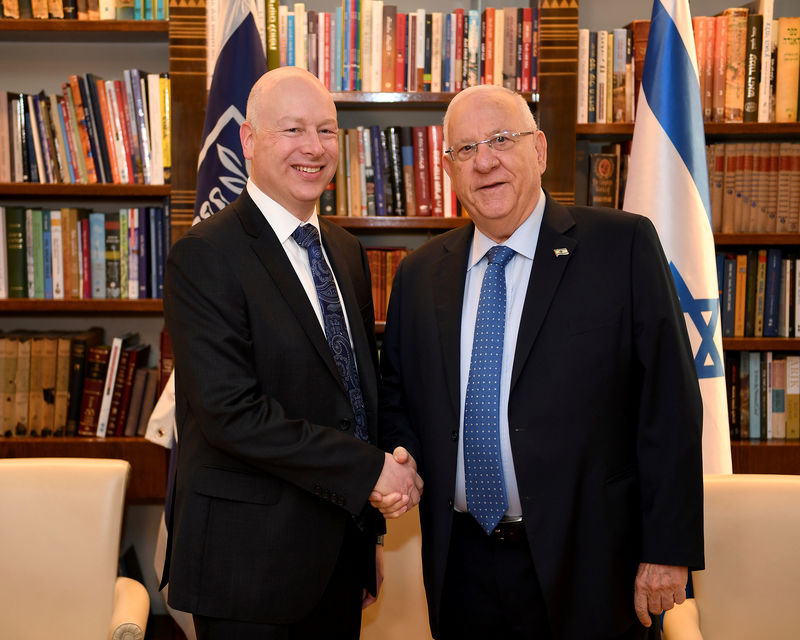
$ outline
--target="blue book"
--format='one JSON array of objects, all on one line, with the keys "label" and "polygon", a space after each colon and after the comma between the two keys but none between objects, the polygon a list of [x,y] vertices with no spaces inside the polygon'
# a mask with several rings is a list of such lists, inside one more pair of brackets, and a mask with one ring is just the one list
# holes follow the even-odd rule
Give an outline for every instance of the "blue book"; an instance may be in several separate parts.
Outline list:
[{"label": "blue book", "polygon": [[152,0],[158,4],[156,4],[156,12],[155,19],[160,20],[165,20],[165,0]]},{"label": "blue book", "polygon": [[139,299],[150,298],[150,260],[149,215],[145,207],[139,207],[138,212],[137,243],[139,252],[138,255],[138,267]]},{"label": "blue book", "polygon": [[287,66],[295,66],[295,16],[290,13],[287,17]]},{"label": "blue book", "polygon": [[149,242],[149,281],[150,297],[155,298],[161,297],[158,294],[158,264],[159,260],[158,247],[160,243],[159,236],[159,227],[157,221],[158,216],[156,207],[147,207],[147,213],[149,220],[148,228]]},{"label": "blue book", "polygon": [[760,439],[761,419],[761,360],[759,352],[750,353],[749,370],[749,380],[750,388],[749,392],[750,414],[750,426],[749,435],[750,439]]},{"label": "blue book", "polygon": [[42,220],[42,241],[43,271],[44,299],[53,299],[52,257],[52,240],[50,218],[50,210],[41,210]]},{"label": "blue book", "polygon": [[721,304],[722,308],[722,329],[724,337],[734,337],[735,313],[736,281],[736,256],[732,255],[726,255],[724,259],[723,291]]},{"label": "blue book", "polygon": [[105,231],[105,214],[101,212],[92,212],[89,216],[90,256],[91,293],[92,299],[102,299],[106,298],[106,273],[105,254],[106,250]]},{"label": "blue book", "polygon": [[142,20],[144,16],[142,8],[142,0],[134,0],[134,20]]},{"label": "blue book", "polygon": [[764,337],[778,337],[778,314],[781,273],[781,250],[778,248],[769,248],[767,254],[766,277],[766,282],[764,308],[764,329],[763,333]]},{"label": "blue book", "polygon": [[379,125],[370,126],[372,153],[373,174],[375,189],[375,207],[377,216],[387,216],[387,206],[385,194],[385,181],[388,176],[384,176],[383,165],[383,153],[381,145],[381,130]]}]

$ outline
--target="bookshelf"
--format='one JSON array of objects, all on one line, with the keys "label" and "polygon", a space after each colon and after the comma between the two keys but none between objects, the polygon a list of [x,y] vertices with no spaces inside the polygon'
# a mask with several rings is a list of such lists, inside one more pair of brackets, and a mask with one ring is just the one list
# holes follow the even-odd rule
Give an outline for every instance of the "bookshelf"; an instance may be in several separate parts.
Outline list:
[{"label": "bookshelf", "polygon": [[[53,91],[72,73],[94,72],[107,78],[120,78],[122,69],[136,65],[149,71],[166,71],[169,67],[168,51],[170,24],[165,21],[4,20],[0,21],[0,57],[15,61],[0,72],[3,89],[34,93],[40,90]],[[131,328],[139,331],[142,342],[152,345],[150,366],[157,364],[163,307],[161,299],[118,300],[102,299],[59,300],[24,299],[2,299],[0,303],[0,329],[6,331],[21,329],[67,331],[80,330],[96,325],[104,327],[107,341]],[[126,498],[130,504],[157,504],[163,502],[167,477],[168,451],[139,437],[91,438],[77,437],[0,439],[0,457],[105,457],[126,459],[133,465]],[[81,207],[108,211],[129,206],[162,206],[170,201],[171,185],[1,183],[0,188],[0,205],[50,208]]]},{"label": "bookshelf", "polygon": [[[731,442],[733,467],[736,473],[771,473],[800,474],[800,444],[796,441],[775,441],[741,440]],[[800,122],[786,123],[750,123],[706,122],[704,128],[706,143],[767,141],[771,142],[800,141]],[[625,25],[634,20],[649,20],[650,3],[635,7],[621,0],[602,2],[584,0],[581,4],[580,27],[592,30],[611,29]],[[779,248],[792,251],[800,245],[800,233],[714,233],[714,240],[716,248],[734,253],[750,248]],[[800,338],[723,337],[723,349],[727,352],[752,351],[761,352],[768,351],[792,355],[800,354]],[[634,128],[633,122],[577,124],[575,131],[576,141],[585,143],[623,143],[631,140]],[[731,6],[741,6],[744,2],[726,2],[722,0],[705,0],[691,3],[692,15],[714,15]],[[775,16],[797,15],[796,10],[779,1],[775,1]]]}]

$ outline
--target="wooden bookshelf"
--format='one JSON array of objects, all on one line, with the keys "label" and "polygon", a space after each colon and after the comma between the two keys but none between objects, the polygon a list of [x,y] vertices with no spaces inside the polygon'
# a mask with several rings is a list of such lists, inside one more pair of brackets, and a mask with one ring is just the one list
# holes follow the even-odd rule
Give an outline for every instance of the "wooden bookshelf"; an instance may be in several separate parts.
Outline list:
[{"label": "wooden bookshelf", "polygon": [[97,198],[114,199],[143,199],[162,200],[170,196],[170,185],[111,184],[107,183],[98,184],[34,183],[0,183],[0,198],[18,197],[28,199],[56,199],[60,200],[69,199]]},{"label": "wooden bookshelf", "polygon": [[[733,139],[744,138],[779,138],[792,137],[800,135],[800,123],[704,123],[704,129],[706,137]],[[584,123],[576,125],[576,136],[583,138],[590,138],[607,139],[611,137],[631,138],[634,128],[634,122],[618,122],[616,123]]]},{"label": "wooden bookshelf", "polygon": [[729,246],[740,245],[744,246],[757,245],[771,246],[800,245],[800,233],[714,233],[715,246]]},{"label": "wooden bookshelf", "polygon": [[326,216],[325,219],[351,230],[364,231],[401,231],[424,230],[445,230],[454,229],[468,224],[470,220],[468,217],[453,217],[447,218],[439,217],[417,216],[408,217],[398,216],[367,216],[361,217],[339,216]]},{"label": "wooden bookshelf", "polygon": [[139,437],[90,438],[86,437],[40,438],[20,437],[18,438],[0,438],[0,458],[47,457],[73,457],[126,459],[131,465],[131,474],[127,490],[126,498],[129,503],[154,503],[163,502],[167,483],[169,450]]},{"label": "wooden bookshelf", "polygon": [[0,299],[0,313],[9,314],[66,314],[89,315],[95,314],[154,315],[161,315],[163,311],[163,303],[161,299],[92,299],[48,300],[24,298],[26,299]]},{"label": "wooden bookshelf", "polygon": [[50,20],[34,19],[0,19],[0,41],[19,41],[74,42],[106,42],[110,43],[123,42],[167,42],[170,24],[165,20],[72,20],[54,19]]},{"label": "wooden bookshelf", "polygon": [[767,441],[745,440],[731,442],[733,469],[736,473],[800,474],[800,441]]}]

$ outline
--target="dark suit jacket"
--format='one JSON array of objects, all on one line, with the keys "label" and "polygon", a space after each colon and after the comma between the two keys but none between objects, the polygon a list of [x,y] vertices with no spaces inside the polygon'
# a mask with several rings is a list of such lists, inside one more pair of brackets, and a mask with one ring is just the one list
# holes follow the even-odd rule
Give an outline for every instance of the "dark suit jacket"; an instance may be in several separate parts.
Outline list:
[{"label": "dark suit jacket", "polygon": [[[317,317],[277,237],[245,190],[233,204],[188,232],[171,248],[166,271],[164,307],[175,356],[178,459],[170,538],[164,581],[169,580],[169,602],[172,607],[202,615],[276,624],[292,622],[308,614],[319,599],[334,568],[347,522],[360,513],[364,530],[365,586],[374,588],[375,532],[384,526],[381,517],[365,503],[382,469],[384,453],[352,436],[354,420],[351,406]],[[369,268],[365,252],[356,238],[320,217],[322,239],[345,301],[372,441],[377,442],[377,360]]]},{"label": "dark suit jacket", "polygon": [[[652,224],[642,217],[616,211],[562,206],[548,196],[517,339],[508,410],[510,435],[528,539],[556,638],[606,638],[621,634],[634,623],[633,594],[635,572],[640,561],[703,567],[701,446],[702,408],[694,364],[683,318],[667,264]],[[394,281],[381,357],[381,434],[386,449],[405,444],[415,458],[425,485],[420,510],[423,539],[423,568],[432,627],[436,633],[452,520],[459,428],[459,349],[464,283],[474,227],[470,225],[431,240],[402,262]],[[569,255],[555,256],[554,249],[567,248]]]}]

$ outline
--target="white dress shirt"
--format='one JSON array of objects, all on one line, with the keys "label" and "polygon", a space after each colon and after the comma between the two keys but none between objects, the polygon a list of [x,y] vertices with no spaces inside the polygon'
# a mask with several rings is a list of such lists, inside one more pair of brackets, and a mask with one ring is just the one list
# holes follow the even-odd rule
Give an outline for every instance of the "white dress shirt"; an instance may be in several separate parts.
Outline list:
[{"label": "white dress shirt", "polygon": [[[324,333],[324,323],[321,308],[314,283],[307,250],[299,246],[291,235],[299,226],[306,224],[312,224],[321,235],[316,209],[306,222],[302,222],[295,216],[263,192],[248,178],[246,186],[248,193],[260,210],[276,235],[300,281],[312,306]],[[348,317],[339,285],[329,259],[322,244],[322,253],[332,273],[337,290],[337,294],[342,305],[349,338],[352,346],[352,334],[350,330]]]},{"label": "white dress shirt", "polygon": [[[521,318],[543,215],[545,200],[545,194],[540,189],[540,197],[532,213],[503,245],[512,248],[516,252],[506,267],[506,314],[500,386],[500,444],[504,478],[509,507],[506,515],[512,517],[522,516],[521,502],[519,496],[509,435],[508,406],[512,368]],[[460,351],[460,431],[457,465],[455,508],[459,511],[468,512],[465,487],[463,444],[464,407],[469,374],[475,323],[483,278],[487,267],[486,253],[495,243],[476,228],[470,253],[466,278],[462,312]]]}]

